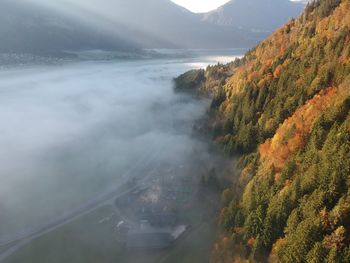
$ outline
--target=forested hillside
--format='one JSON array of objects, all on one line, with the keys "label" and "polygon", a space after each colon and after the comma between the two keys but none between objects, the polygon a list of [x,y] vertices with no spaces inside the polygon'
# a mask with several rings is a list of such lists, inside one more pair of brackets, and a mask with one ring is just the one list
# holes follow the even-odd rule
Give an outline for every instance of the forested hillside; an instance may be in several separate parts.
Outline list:
[{"label": "forested hillside", "polygon": [[[209,115],[209,127],[215,142],[229,154],[242,156],[240,163],[241,174],[223,194],[223,208],[219,217],[220,235],[213,251],[212,262],[240,262],[245,259],[260,262],[350,262],[350,55],[350,0],[321,0],[309,4],[302,15],[295,20],[291,20],[241,59],[227,65],[218,65],[199,72],[192,71],[181,76],[176,81],[178,88],[197,89],[211,92],[214,97]],[[193,82],[187,86],[188,80]]]}]

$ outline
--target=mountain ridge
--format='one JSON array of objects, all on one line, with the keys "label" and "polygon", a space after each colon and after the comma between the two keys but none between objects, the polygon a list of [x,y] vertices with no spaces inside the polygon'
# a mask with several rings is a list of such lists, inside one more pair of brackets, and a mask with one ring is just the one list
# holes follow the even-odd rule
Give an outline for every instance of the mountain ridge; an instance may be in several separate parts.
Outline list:
[{"label": "mountain ridge", "polygon": [[226,26],[234,26],[239,28],[243,28],[247,30],[266,32],[271,32],[286,22],[286,19],[290,18],[294,18],[299,15],[304,6],[304,4],[287,0],[265,0],[267,1],[252,0],[240,1],[232,0],[217,9],[202,15],[202,20],[214,24]]},{"label": "mountain ridge", "polygon": [[266,36],[266,32],[255,32],[233,26],[228,27],[202,21],[201,17],[175,4],[169,0],[151,0],[146,2],[141,0],[121,1],[104,0],[99,5],[92,1],[85,1],[77,0],[69,2],[61,0],[54,1],[32,0],[25,1],[17,0],[5,0],[0,3],[0,32],[4,39],[0,46],[0,52],[19,51],[25,52],[34,51],[54,51],[72,49],[117,49],[140,48],[216,48],[249,47],[253,46]]}]

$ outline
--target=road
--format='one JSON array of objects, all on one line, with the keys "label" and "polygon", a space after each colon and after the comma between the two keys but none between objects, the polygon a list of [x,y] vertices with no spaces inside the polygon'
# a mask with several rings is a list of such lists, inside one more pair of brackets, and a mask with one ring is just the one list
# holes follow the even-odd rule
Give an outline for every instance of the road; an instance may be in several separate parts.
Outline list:
[{"label": "road", "polygon": [[[95,210],[109,202],[130,192],[135,190],[148,180],[149,177],[153,174],[154,170],[149,171],[148,173],[144,173],[148,168],[156,166],[155,162],[158,156],[160,156],[166,147],[163,147],[150,156],[143,158],[135,165],[125,173],[123,174],[122,178],[138,178],[137,182],[133,187],[128,186],[128,180],[124,181],[121,185],[98,196],[88,201],[88,202],[73,210],[68,212],[52,221],[37,228],[28,230],[24,232],[18,233],[9,238],[0,239],[0,248],[8,246],[4,251],[0,252],[0,262],[2,261],[17,251],[25,245],[37,238],[67,224]],[[138,176],[142,173],[142,177]]]}]

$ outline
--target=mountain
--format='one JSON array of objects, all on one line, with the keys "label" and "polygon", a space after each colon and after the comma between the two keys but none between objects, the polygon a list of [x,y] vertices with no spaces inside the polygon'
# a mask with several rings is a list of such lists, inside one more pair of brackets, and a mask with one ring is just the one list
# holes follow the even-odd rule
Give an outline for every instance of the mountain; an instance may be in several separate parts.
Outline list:
[{"label": "mountain", "polygon": [[[157,48],[217,48],[240,47],[250,47],[255,45],[266,36],[266,32],[258,32],[250,29],[240,28],[240,24],[227,26],[203,20],[201,15],[195,14],[175,4],[169,0],[102,0],[98,1],[92,0],[85,1],[81,0],[1,0],[0,5],[0,32],[2,39],[0,46],[0,52],[54,52],[66,50],[87,49],[112,49]],[[283,18],[281,14],[280,24],[276,23],[277,27],[289,18],[289,14]],[[270,13],[278,14],[279,4]],[[238,1],[245,4],[243,0]],[[257,28],[257,25],[251,27]]]},{"label": "mountain", "polygon": [[[100,0],[97,5],[95,0],[86,1],[78,0],[70,1],[76,5],[70,4],[68,7],[66,1],[60,0],[54,0],[64,3],[70,11],[74,10],[75,15],[79,13],[81,18],[88,17],[87,23],[100,23],[103,19],[112,24],[116,22],[122,25],[130,30],[134,30],[133,36],[133,40],[141,46],[149,48],[162,48],[166,47],[175,48],[219,48],[242,47],[250,47],[255,45],[261,40],[267,36],[266,32],[262,32],[240,28],[239,23],[229,27],[203,20],[201,15],[195,14],[169,0],[132,0],[128,1],[118,0]],[[271,9],[267,16],[260,15],[259,25],[262,21],[269,20],[278,20],[270,31],[282,25],[291,17],[296,17],[302,11],[303,5],[290,2],[289,0],[274,0],[278,3],[268,7]],[[250,6],[250,10],[240,9],[239,13],[246,12],[246,16],[240,18],[245,20],[254,9],[256,13],[259,13],[264,1],[257,1],[257,6]],[[245,0],[236,0],[235,2],[243,3],[242,6],[245,6]],[[285,11],[281,12],[280,8],[291,9],[289,12]],[[113,33],[121,29],[113,27]],[[285,5],[278,4],[281,1],[285,2]],[[123,36],[131,35],[126,32]],[[92,18],[98,17],[98,21]],[[259,27],[256,23],[254,27]]]},{"label": "mountain", "polygon": [[222,194],[223,208],[219,217],[220,234],[213,250],[212,262],[286,262],[350,262],[350,55],[350,0],[320,0],[310,3],[299,18],[290,21],[249,52],[244,57],[226,65],[211,66],[204,71],[190,71],[176,79],[178,89],[190,89],[213,94],[213,98],[208,121],[208,128],[216,144],[229,154],[241,157],[238,167],[239,175],[232,175],[232,182]]},{"label": "mountain", "polygon": [[304,7],[304,4],[297,2],[292,2],[288,0],[263,0],[265,1],[257,0],[231,0],[231,1],[219,8],[211,12],[202,15],[202,20],[216,25],[236,27],[246,30],[254,31],[271,32],[285,23],[288,18],[294,18],[299,15]]},{"label": "mountain", "polygon": [[[261,39],[262,35],[244,31],[235,27],[227,28],[207,23],[201,21],[197,15],[175,4],[169,0],[131,0],[127,1],[113,0],[101,0],[98,5],[85,3],[81,4],[85,9],[84,10],[77,5],[76,13],[81,13],[86,11],[86,9],[100,19],[106,19],[113,24],[116,22],[121,24],[130,29],[143,33],[143,35],[138,34],[134,34],[134,41],[142,47],[153,48],[215,48],[228,47],[228,44],[237,47],[242,47],[254,45]],[[113,27],[111,31],[116,32],[117,30]],[[91,17],[89,16],[90,21],[86,21],[91,23]]]},{"label": "mountain", "polygon": [[90,27],[78,20],[43,7],[25,1],[15,0],[2,0],[0,4],[0,33],[1,37],[0,46],[0,52],[23,52],[46,53],[59,52],[63,50],[71,50],[88,48],[115,49],[122,49],[129,48],[131,44],[124,39],[109,35],[95,28]]}]

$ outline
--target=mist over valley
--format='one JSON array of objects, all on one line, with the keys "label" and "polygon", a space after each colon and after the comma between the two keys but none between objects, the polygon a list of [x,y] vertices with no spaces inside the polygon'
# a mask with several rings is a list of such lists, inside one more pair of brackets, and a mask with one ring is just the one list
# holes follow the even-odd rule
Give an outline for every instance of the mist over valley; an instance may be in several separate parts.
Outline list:
[{"label": "mist over valley", "polygon": [[344,0],[7,0],[0,0],[0,262],[9,263],[206,263],[272,262],[301,263],[350,262],[350,0]]},{"label": "mist over valley", "polygon": [[193,150],[199,151],[202,159],[209,158],[205,144],[191,136],[194,122],[205,114],[209,101],[204,99],[200,100],[183,95],[174,93],[172,79],[188,69],[205,67],[206,65],[234,59],[234,54],[241,55],[240,51],[230,51],[231,56],[202,55],[198,57],[170,59],[121,61],[77,62],[61,65],[27,67],[4,70],[0,73],[0,118],[2,122],[0,142],[1,176],[0,196],[2,213],[0,227],[0,235],[4,240],[12,235],[51,221],[63,213],[74,209],[100,194],[115,188],[133,177],[142,177],[142,166],[136,171],[131,170],[140,163],[152,162],[153,166],[161,162],[167,162],[180,165],[191,163]]}]

